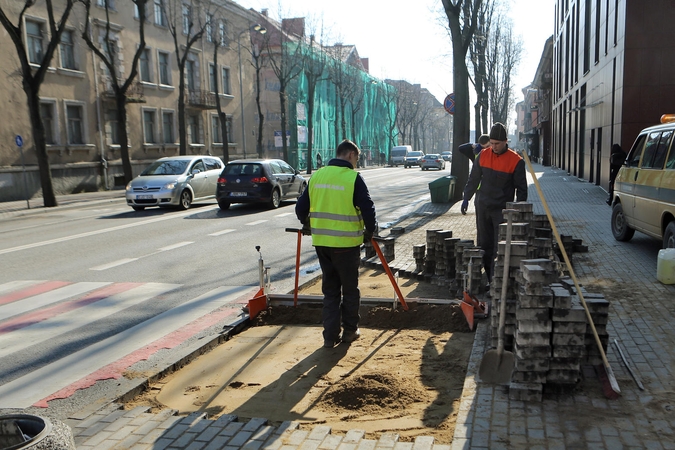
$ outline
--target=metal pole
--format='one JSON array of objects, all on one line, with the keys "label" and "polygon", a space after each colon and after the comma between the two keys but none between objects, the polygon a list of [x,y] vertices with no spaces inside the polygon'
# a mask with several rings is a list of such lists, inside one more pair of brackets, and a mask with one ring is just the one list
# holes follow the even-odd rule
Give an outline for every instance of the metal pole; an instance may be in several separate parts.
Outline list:
[{"label": "metal pole", "polygon": [[242,72],[241,49],[241,45],[240,38],[243,33],[249,31],[248,29],[239,33],[238,38],[238,48],[239,70],[240,98],[241,112],[242,134],[243,157],[246,158],[246,138],[245,121],[244,108],[243,89]]},{"label": "metal pole", "polygon": [[23,175],[24,186],[25,194],[27,205],[27,209],[30,209],[27,180],[26,176],[26,171],[24,157],[22,146],[19,146],[21,156]]}]

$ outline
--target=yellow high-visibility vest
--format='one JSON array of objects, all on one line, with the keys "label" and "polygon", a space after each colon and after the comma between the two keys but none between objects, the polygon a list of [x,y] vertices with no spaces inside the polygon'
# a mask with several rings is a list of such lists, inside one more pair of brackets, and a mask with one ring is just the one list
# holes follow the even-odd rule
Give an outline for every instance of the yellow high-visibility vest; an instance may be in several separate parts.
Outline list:
[{"label": "yellow high-visibility vest", "polygon": [[309,183],[310,211],[310,222],[313,245],[342,248],[359,246],[363,243],[364,223],[359,210],[353,205],[354,185],[358,173],[354,170],[346,167],[332,166],[327,166],[315,172],[312,176]]}]

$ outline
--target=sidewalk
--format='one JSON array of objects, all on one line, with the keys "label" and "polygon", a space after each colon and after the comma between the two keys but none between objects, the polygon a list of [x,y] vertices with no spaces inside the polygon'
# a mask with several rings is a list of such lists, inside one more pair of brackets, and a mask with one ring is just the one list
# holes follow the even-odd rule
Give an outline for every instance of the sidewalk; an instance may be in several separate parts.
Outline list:
[{"label": "sidewalk", "polygon": [[[545,399],[541,402],[510,401],[507,388],[483,384],[477,378],[477,371],[486,348],[488,322],[483,320],[478,327],[466,378],[452,444],[438,445],[431,437],[421,436],[413,443],[398,442],[398,435],[386,433],[376,439],[366,439],[356,424],[345,436],[331,434],[329,427],[319,425],[308,431],[297,429],[297,424],[289,423],[273,426],[264,417],[240,422],[228,415],[212,421],[203,415],[177,416],[170,410],[151,415],[144,407],[126,412],[114,403],[88,417],[71,417],[67,422],[73,429],[78,449],[200,449],[269,448],[298,449],[456,449],[554,449],[574,448],[613,449],[626,448],[675,449],[675,306],[675,285],[662,285],[656,279],[656,264],[660,242],[637,233],[630,243],[614,241],[609,225],[611,210],[605,203],[606,193],[600,188],[556,169],[535,165],[543,191],[559,232],[584,241],[588,253],[574,253],[572,260],[577,278],[591,293],[602,289],[610,303],[608,330],[610,338],[608,357],[622,391],[620,399],[608,400],[599,393],[587,396],[581,392]],[[475,239],[475,218],[471,204],[468,215],[460,215],[459,205],[425,203],[409,218],[397,225],[407,230],[396,239],[394,270],[413,264],[412,245],[425,243],[427,229],[453,230],[453,237]],[[622,362],[613,343],[616,338],[626,356],[632,363],[646,389],[641,391]],[[535,189],[531,184],[529,198],[538,214],[545,213]]]}]

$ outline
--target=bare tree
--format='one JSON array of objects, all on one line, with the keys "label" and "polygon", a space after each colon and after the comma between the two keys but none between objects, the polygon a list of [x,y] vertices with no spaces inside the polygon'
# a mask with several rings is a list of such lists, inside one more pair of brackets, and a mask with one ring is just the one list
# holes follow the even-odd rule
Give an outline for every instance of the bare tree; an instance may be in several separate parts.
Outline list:
[{"label": "bare tree", "polygon": [[491,23],[494,12],[494,0],[485,0],[479,11],[479,22],[469,48],[469,53],[472,66],[473,78],[477,101],[474,107],[474,128],[476,131],[476,138],[481,134],[487,132],[488,128],[489,99],[488,82],[488,77],[486,56],[488,44],[488,40],[491,28]]},{"label": "bare tree", "polygon": [[[23,40],[24,17],[27,11],[35,5],[35,0],[26,0],[23,4],[17,18],[16,26],[7,15],[4,8],[0,6],[0,21],[14,44],[20,63],[20,72],[22,79],[22,87],[26,95],[34,145],[38,164],[44,207],[54,207],[58,205],[53,188],[50,165],[46,145],[44,125],[40,113],[40,100],[39,91],[56,49],[59,44],[67,22],[74,5],[74,0],[64,0],[58,3],[63,7],[60,18],[56,18],[52,0],[45,0],[48,18],[47,23],[49,31],[46,49],[40,40],[39,47],[25,46]],[[44,36],[44,31],[41,27],[39,33]],[[32,66],[39,64],[36,70]]]},{"label": "bare tree", "polygon": [[385,82],[378,86],[380,95],[382,96],[383,103],[387,109],[387,135],[389,139],[388,146],[389,146],[388,150],[397,144],[399,133],[396,126],[400,112],[396,106],[398,95],[399,97],[398,89],[393,85],[391,80],[386,80]]},{"label": "bare tree", "polygon": [[488,76],[487,76],[491,107],[491,116],[492,122],[508,123],[509,112],[513,110],[514,103],[513,82],[516,68],[522,57],[522,39],[514,36],[512,22],[501,14],[493,25],[489,40],[487,55]]},{"label": "bare tree", "polygon": [[302,47],[299,43],[301,36],[294,36],[288,31],[283,29],[283,20],[282,22],[282,30],[276,32],[274,37],[270,37],[267,41],[267,53],[268,61],[275,75],[279,82],[279,93],[283,159],[288,162],[288,143],[286,139],[287,121],[287,92],[292,82],[302,72],[302,60],[301,55]]},{"label": "bare tree", "polygon": [[133,84],[138,72],[138,62],[145,49],[145,37],[146,7],[147,0],[131,0],[138,10],[139,36],[140,41],[133,58],[129,75],[126,79],[122,78],[119,68],[123,58],[120,59],[117,32],[113,31],[110,18],[110,5],[108,1],[104,1],[105,15],[105,20],[102,24],[103,36],[94,35],[90,26],[91,22],[91,0],[83,0],[86,12],[84,29],[82,33],[82,37],[86,44],[103,63],[107,69],[109,75],[106,80],[113,92],[116,106],[116,123],[123,169],[125,184],[131,181],[133,177],[131,162],[129,154],[129,142],[127,130],[127,115],[126,106],[128,93]]},{"label": "bare tree", "polygon": [[[186,66],[194,63],[190,56],[191,50],[195,43],[202,38],[209,22],[206,18],[211,18],[209,8],[210,2],[199,0],[190,0],[186,2],[182,0],[162,0],[162,6],[167,19],[167,26],[172,37],[179,71],[179,86],[178,107],[180,155],[187,155],[186,98]],[[200,95],[196,88],[195,81],[190,77],[187,87],[190,95],[196,96]],[[192,68],[187,71],[192,73]],[[202,19],[202,12],[205,17]]]},{"label": "bare tree", "polygon": [[332,57],[328,63],[328,76],[334,87],[335,91],[336,110],[335,125],[335,136],[336,140],[335,144],[336,148],[341,139],[347,138],[345,111],[345,92],[348,82],[345,67],[345,60],[347,56],[347,47],[341,43],[337,43],[327,49]]},{"label": "bare tree", "polygon": [[[226,163],[230,160],[229,153],[229,132],[227,124],[227,114],[223,111],[219,91],[219,82],[220,78],[217,73],[218,61],[218,55],[220,49],[229,45],[229,38],[227,34],[228,26],[227,20],[223,17],[219,17],[211,16],[205,33],[210,34],[208,38],[213,44],[213,69],[216,73],[213,74],[213,87],[215,95],[215,100],[222,140],[223,161]],[[216,33],[216,24],[219,30]],[[223,93],[226,87],[227,86],[223,86]]]},{"label": "bare tree", "polygon": [[255,72],[256,94],[256,103],[258,115],[258,131],[256,145],[256,150],[259,158],[263,158],[263,150],[262,145],[264,125],[264,121],[265,117],[262,110],[261,99],[261,81],[262,71],[267,63],[267,57],[263,49],[266,48],[269,37],[267,33],[262,34],[257,33],[251,36],[251,46],[250,50],[251,58],[250,62],[254,68]]},{"label": "bare tree", "polygon": [[[478,16],[483,0],[442,0],[448,22],[452,42],[453,56],[453,81],[455,100],[455,107],[453,133],[453,148],[470,139],[470,115],[468,77],[468,70],[466,62],[467,53],[478,23]],[[456,185],[462,188],[455,190],[455,199],[461,198],[463,187],[468,179],[468,158],[458,158],[451,166],[451,174],[456,177]]]},{"label": "bare tree", "polygon": [[316,44],[314,35],[311,35],[309,45],[304,47],[303,56],[303,68],[305,77],[307,81],[307,100],[308,104],[307,111],[308,138],[307,151],[307,173],[311,175],[313,168],[313,144],[314,122],[314,110],[316,90],[317,85],[323,80],[327,80],[326,67],[327,62],[325,53],[321,48],[320,44]]},{"label": "bare tree", "polygon": [[352,135],[356,135],[356,118],[358,114],[363,107],[365,90],[363,79],[358,68],[348,66],[347,79],[347,83],[345,93],[345,98],[349,103],[350,121],[351,131]]}]

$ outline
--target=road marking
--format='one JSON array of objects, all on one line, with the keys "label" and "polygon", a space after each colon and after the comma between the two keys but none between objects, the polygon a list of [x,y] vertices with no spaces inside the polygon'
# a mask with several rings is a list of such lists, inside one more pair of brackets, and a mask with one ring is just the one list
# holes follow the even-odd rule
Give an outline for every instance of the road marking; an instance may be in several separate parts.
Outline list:
[{"label": "road marking", "polygon": [[209,236],[218,236],[229,233],[235,231],[235,229],[226,229],[221,231],[209,234]]},{"label": "road marking", "polygon": [[56,281],[33,281],[28,284],[21,285],[12,283],[8,283],[2,286],[8,286],[4,290],[5,292],[9,291],[11,293],[0,296],[0,305],[9,303],[29,297],[51,291],[51,290],[71,284],[70,282]]},{"label": "road marking", "polygon": [[245,224],[246,225],[252,226],[267,222],[269,220],[259,220]]},{"label": "road marking", "polygon": [[57,288],[53,288],[48,292],[43,293],[24,298],[28,301],[14,302],[0,306],[0,317],[5,319],[50,305],[60,302],[70,297],[81,295],[92,290],[111,284],[110,282],[83,282],[71,284]]},{"label": "road marking", "polygon": [[185,242],[180,242],[175,244],[158,249],[160,252],[165,251],[167,251],[178,248],[195,243],[191,241],[183,241]]},{"label": "road marking", "polygon": [[189,210],[184,212],[168,214],[163,216],[128,224],[82,233],[49,240],[0,250],[0,255],[20,251],[44,246],[73,240],[81,238],[94,236],[107,233],[135,227],[173,219],[181,218],[188,215],[197,213],[193,210]]},{"label": "road marking", "polygon": [[91,345],[10,382],[0,386],[0,408],[26,408],[54,393],[86,377],[99,369],[132,353],[136,350],[157,341],[171,332],[221,307],[238,299],[246,292],[251,290],[251,286],[224,286],[211,291],[115,335]]},{"label": "road marking", "polygon": [[119,260],[110,263],[94,267],[89,269],[90,270],[98,271],[102,271],[119,266],[125,264],[138,260],[140,258],[127,258]]},{"label": "road marking", "polygon": [[57,304],[51,307],[19,316],[0,325],[0,358],[16,352],[28,347],[71,331],[168,292],[181,286],[177,284],[155,283],[115,283],[92,292],[84,297]]},{"label": "road marking", "polygon": [[291,215],[294,215],[294,213],[290,213],[290,212],[288,213],[284,213],[273,216],[276,217],[283,217]]}]

